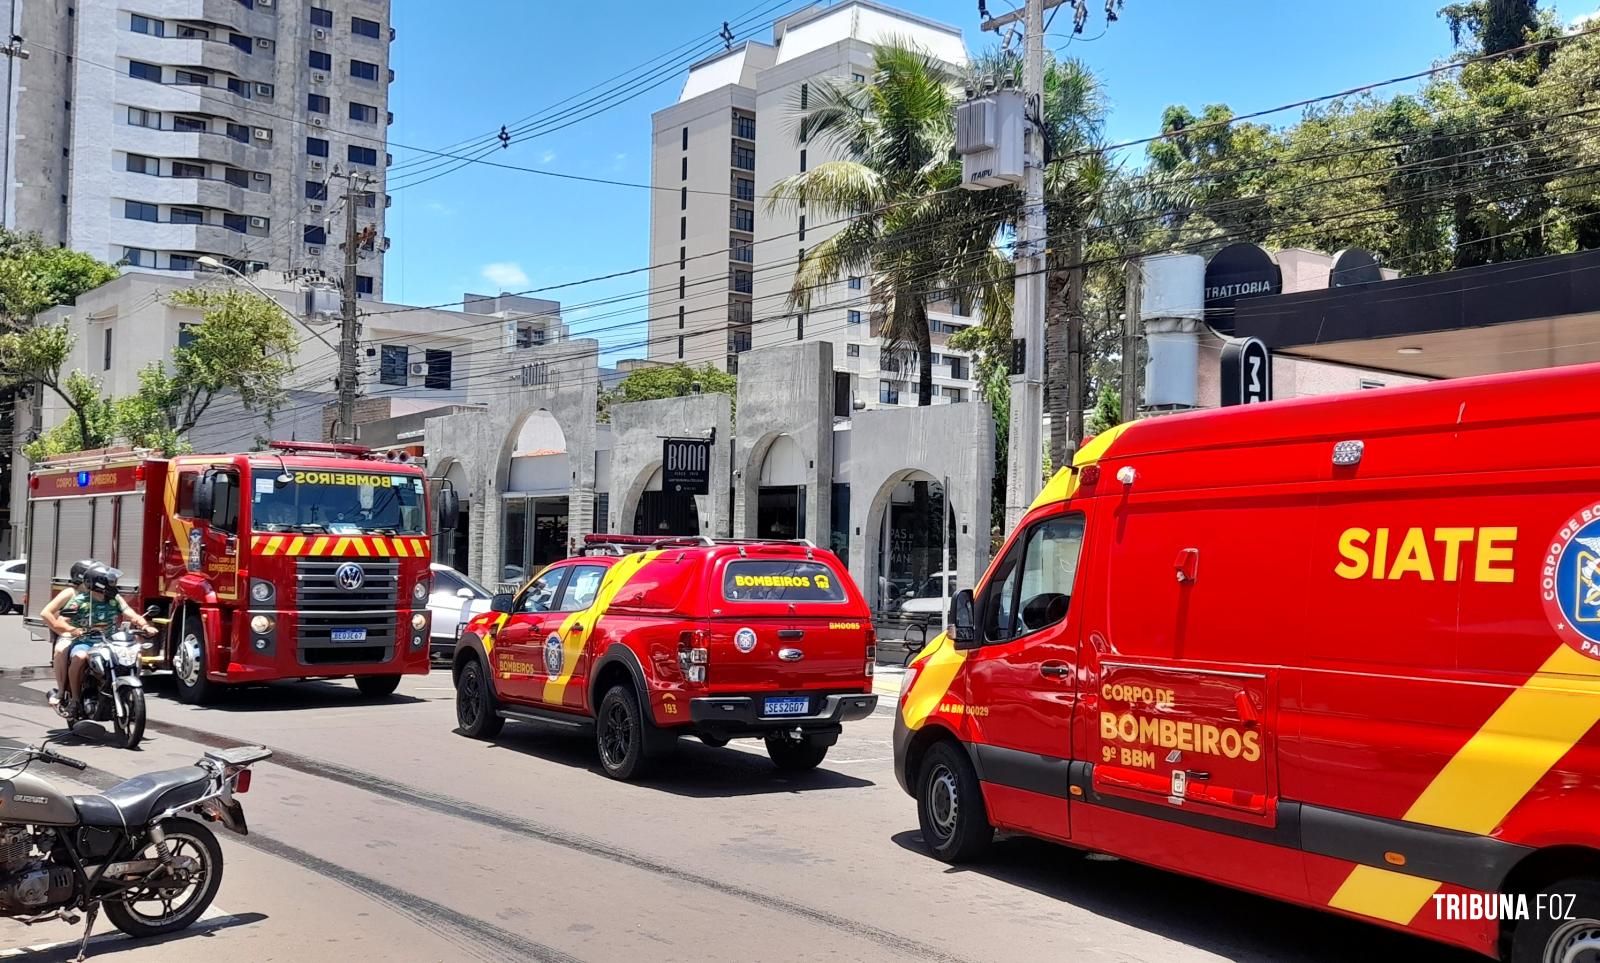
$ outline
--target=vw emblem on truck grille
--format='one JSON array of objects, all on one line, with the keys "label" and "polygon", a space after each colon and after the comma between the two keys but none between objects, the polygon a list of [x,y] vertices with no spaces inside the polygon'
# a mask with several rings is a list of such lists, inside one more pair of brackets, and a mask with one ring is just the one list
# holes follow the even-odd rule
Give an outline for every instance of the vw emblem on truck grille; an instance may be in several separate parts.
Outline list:
[{"label": "vw emblem on truck grille", "polygon": [[361,588],[365,580],[365,573],[361,566],[353,562],[342,565],[336,570],[335,576],[338,586],[347,591],[353,591]]}]

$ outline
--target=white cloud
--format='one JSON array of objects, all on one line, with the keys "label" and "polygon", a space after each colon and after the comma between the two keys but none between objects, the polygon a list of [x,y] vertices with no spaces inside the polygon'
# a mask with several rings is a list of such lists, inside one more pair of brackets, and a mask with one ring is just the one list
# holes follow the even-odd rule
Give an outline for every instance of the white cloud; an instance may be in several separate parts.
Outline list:
[{"label": "white cloud", "polygon": [[616,153],[613,157],[613,161],[611,169],[614,173],[622,170],[628,158],[627,153]]},{"label": "white cloud", "polygon": [[557,155],[554,150],[545,150],[540,157],[540,163],[547,165],[551,163],[556,159]]},{"label": "white cloud", "polygon": [[1594,26],[1600,26],[1600,9],[1592,12],[1575,17],[1570,24],[1570,28],[1575,31],[1584,30]]},{"label": "white cloud", "polygon": [[502,291],[514,288],[525,287],[529,284],[530,279],[517,262],[496,262],[485,265],[481,270],[481,276],[488,281],[499,286]]},{"label": "white cloud", "polygon": [[432,213],[446,217],[454,215],[457,210],[453,207],[437,201],[428,202],[427,209]]}]

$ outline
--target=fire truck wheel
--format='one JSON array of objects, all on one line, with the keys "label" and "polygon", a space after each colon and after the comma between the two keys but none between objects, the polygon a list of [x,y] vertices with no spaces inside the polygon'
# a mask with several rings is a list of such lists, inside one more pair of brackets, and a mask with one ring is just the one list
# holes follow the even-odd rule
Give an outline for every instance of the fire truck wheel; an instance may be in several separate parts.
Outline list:
[{"label": "fire truck wheel", "polygon": [[1531,918],[1516,925],[1511,938],[1510,963],[1559,963],[1600,957],[1600,882],[1589,879],[1573,878],[1560,881],[1543,889],[1533,900],[1534,906],[1543,908]]},{"label": "fire truck wheel", "polygon": [[475,657],[469,657],[462,666],[456,685],[456,709],[459,729],[464,735],[479,739],[491,739],[498,735],[504,724],[504,718],[495,711],[492,692],[481,662]]},{"label": "fire truck wheel", "polygon": [[991,844],[994,831],[988,820],[979,782],[968,758],[960,747],[950,742],[939,742],[926,752],[917,786],[919,822],[925,844],[938,859],[952,864],[970,861],[981,856]]},{"label": "fire truck wheel", "polygon": [[387,697],[395,692],[401,680],[400,675],[370,675],[366,676],[357,676],[355,680],[357,688],[363,696],[374,699]]},{"label": "fire truck wheel", "polygon": [[597,745],[603,770],[608,777],[624,781],[640,777],[646,773],[652,760],[647,748],[646,723],[632,686],[618,683],[608,690],[602,698],[595,722]]},{"label": "fire truck wheel", "polygon": [[767,751],[771,760],[778,769],[790,772],[808,771],[820,765],[827,753],[829,747],[809,740],[794,741],[780,734],[776,737],[768,737],[765,741]]},{"label": "fire truck wheel", "polygon": [[203,622],[191,609],[185,609],[182,616],[181,625],[172,654],[172,660],[177,696],[181,702],[189,704],[204,704],[212,700],[220,687],[206,678],[205,653],[206,645]]}]

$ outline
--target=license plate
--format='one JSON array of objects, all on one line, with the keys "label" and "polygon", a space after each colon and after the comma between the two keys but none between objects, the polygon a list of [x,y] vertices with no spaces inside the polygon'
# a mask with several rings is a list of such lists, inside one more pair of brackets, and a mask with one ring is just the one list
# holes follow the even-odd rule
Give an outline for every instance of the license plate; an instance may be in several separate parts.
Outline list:
[{"label": "license plate", "polygon": [[763,716],[784,716],[803,715],[807,713],[809,708],[809,700],[804,697],[773,697],[764,700]]},{"label": "license plate", "polygon": [[367,630],[363,628],[333,628],[330,633],[331,642],[350,642],[365,641],[367,637]]}]

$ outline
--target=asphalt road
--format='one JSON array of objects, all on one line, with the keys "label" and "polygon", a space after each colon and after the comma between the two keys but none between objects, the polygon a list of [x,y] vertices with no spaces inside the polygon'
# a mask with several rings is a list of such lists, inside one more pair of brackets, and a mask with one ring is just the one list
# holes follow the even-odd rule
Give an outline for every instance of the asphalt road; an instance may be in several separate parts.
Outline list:
[{"label": "asphalt road", "polygon": [[[893,780],[889,710],[848,728],[819,771],[801,776],[779,775],[753,741],[717,750],[687,739],[665,774],[643,784],[619,784],[600,775],[589,738],[513,723],[492,743],[457,735],[448,674],[407,679],[393,698],[370,703],[348,682],[288,683],[235,692],[213,708],[181,706],[164,680],[152,680],[149,738],[137,753],[98,744],[93,725],[57,740],[62,751],[91,764],[88,774],[37,764],[35,769],[81,791],[144,771],[190,764],[207,746],[257,742],[275,750],[242,800],[252,829],[247,839],[221,832],[227,870],[213,912],[192,930],[160,941],[131,941],[100,922],[91,959],[172,963],[206,960],[728,960],[1123,961],[1400,959],[1457,963],[1478,959],[1387,931],[1276,903],[1161,871],[1023,839],[1001,841],[986,865],[953,870],[922,853],[913,804]],[[0,674],[0,738],[34,742],[59,729],[43,701],[48,675],[10,667]],[[0,960],[72,960],[82,925],[0,923]],[[45,645],[26,643],[16,616],[0,620],[0,658],[11,664],[43,663]],[[880,681],[891,702],[895,680]]]}]

